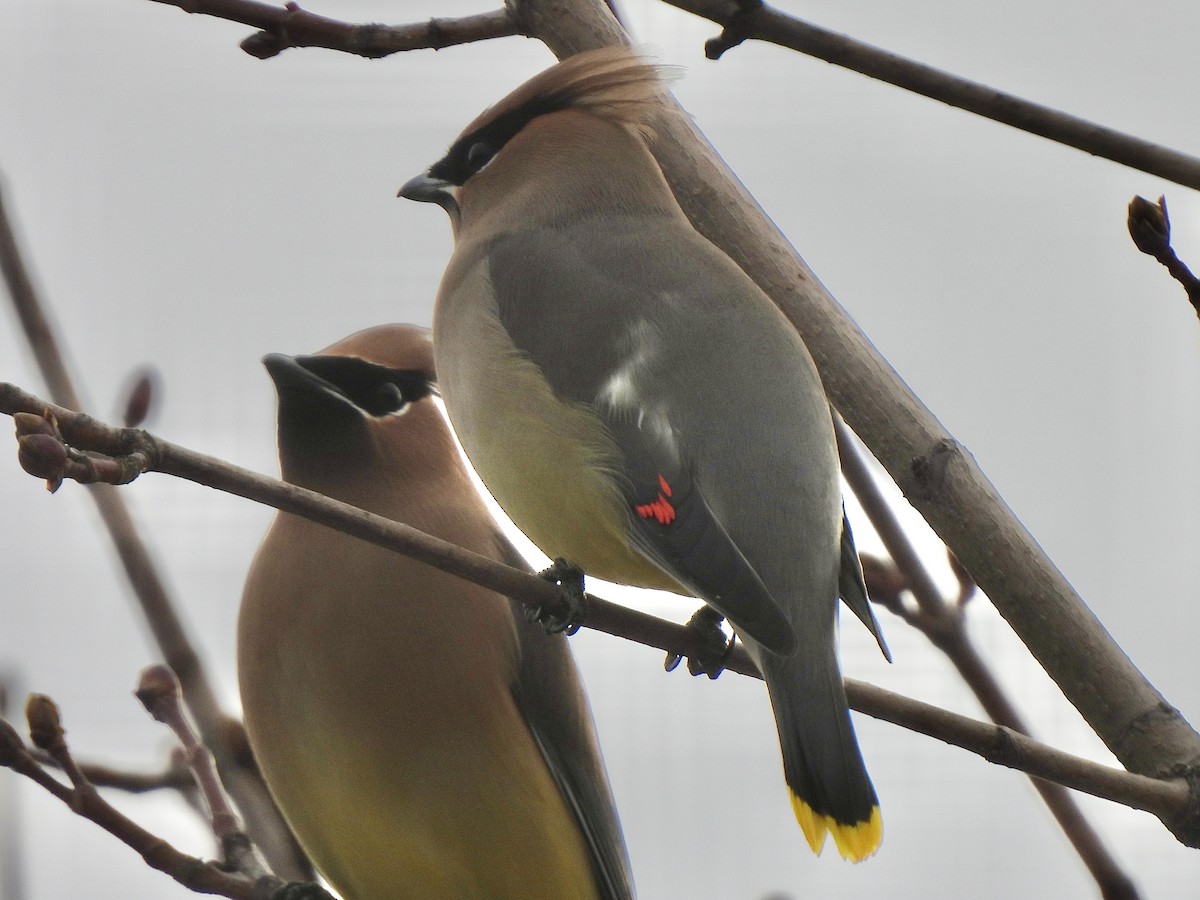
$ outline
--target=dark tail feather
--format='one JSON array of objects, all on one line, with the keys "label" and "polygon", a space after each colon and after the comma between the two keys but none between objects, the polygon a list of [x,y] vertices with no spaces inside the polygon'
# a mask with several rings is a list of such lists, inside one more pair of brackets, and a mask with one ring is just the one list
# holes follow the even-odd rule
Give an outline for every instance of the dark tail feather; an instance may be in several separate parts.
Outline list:
[{"label": "dark tail feather", "polygon": [[841,856],[856,863],[876,852],[883,836],[877,797],[866,770],[853,729],[833,644],[832,640],[787,658],[764,653],[763,667],[779,731],[785,775],[796,817],[812,850],[820,854],[827,833],[832,835]]}]

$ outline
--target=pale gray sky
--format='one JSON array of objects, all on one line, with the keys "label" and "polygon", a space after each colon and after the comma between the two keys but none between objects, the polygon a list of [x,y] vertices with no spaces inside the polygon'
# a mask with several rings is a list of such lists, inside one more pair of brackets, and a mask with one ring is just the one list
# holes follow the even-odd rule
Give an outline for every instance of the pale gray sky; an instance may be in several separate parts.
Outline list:
[{"label": "pale gray sky", "polygon": [[[701,52],[714,27],[649,0],[625,0],[636,38],[686,70],[675,91],[728,162],[901,375],[962,442],[1130,656],[1192,723],[1200,723],[1199,627],[1200,328],[1179,287],[1128,241],[1123,212],[1132,194],[1168,195],[1179,252],[1200,265],[1200,206],[1195,193],[777,48],[745,44],[714,65]],[[520,38],[370,61],[319,50],[294,50],[262,63],[236,49],[248,29],[142,0],[8,0],[0,6],[0,165],[32,259],[93,411],[110,417],[127,371],[150,362],[164,375],[158,434],[262,471],[274,472],[273,391],[257,360],[267,351],[311,352],[358,328],[386,321],[426,322],[452,239],[439,210],[394,199],[397,186],[432,162],[480,109],[553,60],[541,44]],[[1091,881],[1025,780],[956,749],[859,716],[859,737],[883,803],[886,842],[877,857],[857,867],[809,854],[785,800],[770,710],[760,684],[728,674],[715,683],[661,673],[660,654],[585,631],[574,640],[595,709],[642,897],[755,898],[776,890],[792,896],[908,898],[1088,896]],[[1193,65],[1200,7],[1180,0],[975,3],[817,1],[783,7],[861,39],[1185,151],[1200,151],[1200,87]],[[0,612],[0,668],[59,700],[77,753],[121,764],[156,766],[170,741],[129,695],[141,667],[155,660],[81,489],[68,484],[53,498],[17,469],[11,450],[0,470],[0,530],[5,560]],[[235,703],[232,638],[240,585],[270,511],[159,475],[126,490],[226,698]],[[17,790],[29,899],[183,897],[187,893],[47,796],[22,783]],[[1200,854],[1180,847],[1154,818],[1085,797],[1084,808],[1148,897],[1180,897],[1200,887]],[[977,716],[977,706],[934,650],[895,619],[882,618],[897,663],[889,668],[851,617],[842,640],[846,673]],[[1109,759],[984,601],[974,605],[971,628],[1043,738],[1073,752]],[[311,9],[350,20],[403,22],[491,8],[487,2],[325,2]],[[212,850],[187,810],[131,799],[133,814],[196,854]],[[42,390],[11,316],[0,314],[0,378]],[[692,605],[647,601],[658,612],[686,619]]]}]

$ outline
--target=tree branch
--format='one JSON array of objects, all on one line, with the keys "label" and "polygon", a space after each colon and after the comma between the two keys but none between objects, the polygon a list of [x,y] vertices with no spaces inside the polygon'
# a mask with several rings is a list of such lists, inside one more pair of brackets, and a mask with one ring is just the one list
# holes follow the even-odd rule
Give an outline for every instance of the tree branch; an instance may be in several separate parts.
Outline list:
[{"label": "tree branch", "polygon": [[210,16],[244,24],[261,30],[243,40],[240,46],[246,53],[265,60],[293,47],[322,47],[371,58],[380,58],[399,52],[420,49],[441,49],[449,46],[520,34],[506,10],[499,10],[458,18],[432,18],[426,23],[394,26],[378,24],[351,24],[308,12],[292,1],[281,7],[255,0],[153,0],[160,3],[175,6],[186,12]]},{"label": "tree branch", "polygon": [[[502,564],[399,523],[287,483],[263,476],[167,442],[139,429],[112,428],[88,416],[48,404],[10,384],[0,382],[0,412],[14,416],[21,442],[31,433],[44,438],[46,431],[29,429],[37,423],[54,419],[64,439],[74,446],[52,454],[34,453],[27,457],[36,477],[109,474],[130,481],[139,473],[121,459],[136,459],[140,471],[165,473],[249,499],[310,520],[405,555],[535,607],[564,612],[566,606],[557,588],[535,575]],[[1152,813],[1171,823],[1191,816],[1189,785],[1183,780],[1159,780],[1106,767],[1045,746],[1011,729],[990,725],[848,678],[845,683],[851,708],[965,748],[993,762]],[[585,626],[689,658],[702,650],[703,638],[694,630],[587,594]],[[737,645],[725,668],[746,675],[760,677],[744,647]],[[109,457],[111,464],[71,466],[71,450],[94,458]],[[54,471],[38,468],[39,462],[60,466]]]},{"label": "tree branch", "polygon": [[70,778],[71,786],[63,785],[41,768],[16,731],[6,720],[0,718],[0,765],[27,777],[64,802],[75,813],[94,822],[140,854],[148,865],[171,876],[182,885],[196,892],[215,894],[235,900],[262,900],[266,895],[255,888],[256,884],[243,876],[227,873],[216,865],[182,853],[164,840],[146,830],[117,810],[103,798],[74,761],[66,742],[57,708],[50,698],[36,694],[30,696],[27,712],[31,737],[36,745],[51,756]]},{"label": "tree branch", "polygon": [[222,849],[225,869],[235,871],[256,882],[271,874],[268,865],[243,829],[242,824],[221,782],[211,753],[196,734],[184,711],[180,683],[169,667],[159,664],[143,669],[135,695],[154,719],[170,727],[183,750],[189,768],[205,802],[212,831]]},{"label": "tree branch", "polygon": [[[283,820],[257,771],[245,765],[228,740],[228,718],[224,715],[196,650],[186,632],[167,589],[122,497],[110,483],[95,483],[90,492],[151,633],[164,659],[182,681],[184,694],[207,744],[214,752],[224,778],[276,872],[289,878],[311,879],[312,870]],[[4,197],[0,191],[0,265],[22,327],[54,400],[66,408],[79,409],[82,405],[68,373],[67,366],[19,246]]]},{"label": "tree branch", "polygon": [[1194,189],[1200,189],[1200,159],[928,66],[788,15],[756,0],[663,0],[670,5],[723,25],[722,35],[705,43],[706,56],[714,60],[743,41],[754,39],[786,47],[972,113]]},{"label": "tree branch", "polygon": [[1139,250],[1153,257],[1168,270],[1169,274],[1183,286],[1196,313],[1200,317],[1200,280],[1195,277],[1187,265],[1180,260],[1170,242],[1170,222],[1164,195],[1159,197],[1157,205],[1139,196],[1134,196],[1128,207],[1127,225],[1132,239]]},{"label": "tree branch", "polygon": [[[165,768],[158,772],[135,772],[94,763],[78,762],[79,767],[89,782],[97,787],[113,789],[132,794],[148,793],[161,790],[175,790],[186,796],[195,792],[195,782],[191,772],[181,760],[172,759]],[[34,759],[41,765],[56,765],[55,761],[45,753],[33,752]]]},{"label": "tree branch", "polygon": [[[960,572],[960,596],[951,602],[943,596],[877,484],[842,419],[835,415],[834,420],[843,474],[895,564],[900,577],[891,580],[891,602],[886,606],[922,633],[949,658],[992,722],[1028,735],[1032,733],[974,645],[966,629],[965,604],[976,591],[965,572]],[[1097,883],[1104,900],[1136,900],[1140,895],[1132,879],[1124,872],[1066,788],[1049,781],[1031,777],[1033,785]],[[916,612],[905,608],[897,594],[906,588],[917,602]]]},{"label": "tree branch", "polygon": [[[801,333],[818,366],[830,400],[955,555],[1067,697],[1114,754],[1131,771],[1154,776],[1190,775],[1200,769],[1200,737],[1136,668],[1009,509],[966,449],[951,437],[876,350],[733,175],[669,94],[664,93],[664,112],[654,124],[658,137],[652,148],[676,196],[695,227],[734,259],[768,294]],[[597,0],[508,0],[524,30],[541,38],[560,59],[593,47],[627,44],[628,39]],[[1200,845],[1200,815],[1172,824],[1176,837],[1190,846]]]}]

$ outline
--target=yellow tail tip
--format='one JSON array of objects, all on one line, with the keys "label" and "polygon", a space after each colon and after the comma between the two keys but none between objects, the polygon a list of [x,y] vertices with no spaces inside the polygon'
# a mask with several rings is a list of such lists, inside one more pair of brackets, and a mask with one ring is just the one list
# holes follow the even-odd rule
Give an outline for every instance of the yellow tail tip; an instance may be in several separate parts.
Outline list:
[{"label": "yellow tail tip", "polygon": [[882,840],[882,822],[879,806],[872,807],[868,819],[850,824],[837,822],[833,817],[816,813],[807,803],[794,794],[789,794],[795,816],[813,853],[819,855],[823,848],[827,834],[831,835],[842,858],[857,863],[869,858],[878,850]]}]

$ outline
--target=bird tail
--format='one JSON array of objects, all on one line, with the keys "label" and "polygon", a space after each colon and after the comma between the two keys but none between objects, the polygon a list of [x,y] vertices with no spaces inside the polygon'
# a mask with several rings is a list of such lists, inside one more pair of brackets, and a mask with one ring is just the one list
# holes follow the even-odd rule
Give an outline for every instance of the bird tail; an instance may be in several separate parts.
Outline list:
[{"label": "bird tail", "polygon": [[820,854],[827,835],[831,835],[842,858],[858,863],[874,854],[882,840],[882,823],[877,797],[868,775],[854,733],[832,638],[812,653],[802,651],[786,658],[765,652],[763,667],[780,737],[785,775],[795,816],[813,852]]}]

